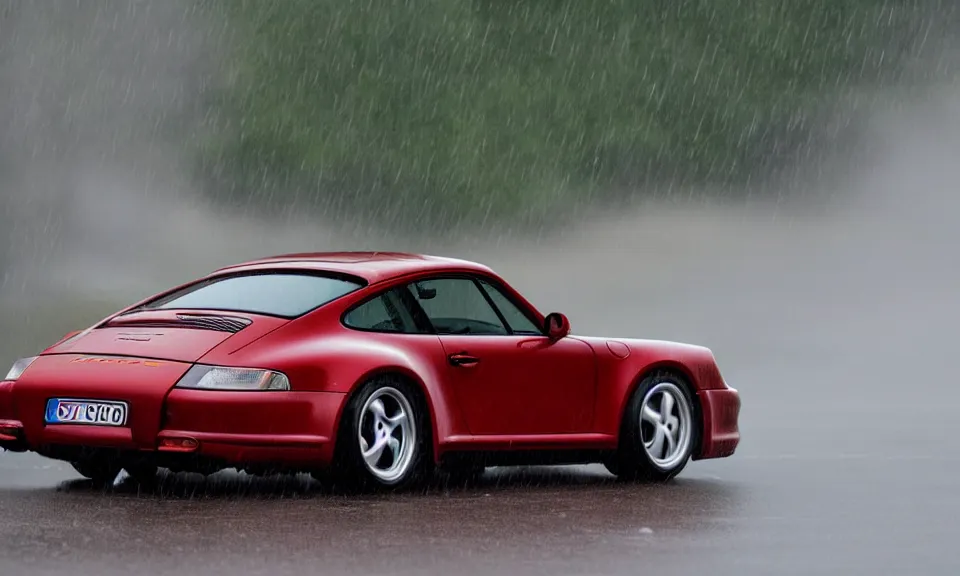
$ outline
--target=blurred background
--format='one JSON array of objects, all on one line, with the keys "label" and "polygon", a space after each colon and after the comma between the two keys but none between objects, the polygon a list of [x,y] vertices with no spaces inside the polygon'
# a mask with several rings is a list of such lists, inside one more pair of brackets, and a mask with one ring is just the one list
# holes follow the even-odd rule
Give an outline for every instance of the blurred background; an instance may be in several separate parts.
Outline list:
[{"label": "blurred background", "polygon": [[[3,312],[2,361],[35,351],[67,330],[87,326],[120,305],[227,263],[284,251],[396,248],[483,258],[521,283],[541,306],[563,306],[579,328],[645,336],[681,337],[723,347],[739,339],[717,328],[720,313],[760,334],[792,332],[779,314],[810,322],[819,316],[797,313],[805,305],[825,310],[816,326],[840,321],[827,302],[852,297],[859,305],[908,274],[910,238],[936,230],[915,218],[943,218],[951,180],[957,5],[943,1],[818,0],[790,3],[765,0],[450,2],[306,0],[37,1],[2,0],[0,9],[0,308]],[[894,217],[898,231],[866,223]],[[896,235],[898,255],[881,245]],[[760,314],[758,298],[776,305]],[[888,279],[867,278],[865,266]]]},{"label": "blurred background", "polygon": [[[960,147],[960,6],[949,0],[804,0],[402,1],[296,0],[0,1],[0,362],[32,354],[70,330],[84,328],[121,306],[225,264],[275,253],[343,249],[399,249],[478,259],[500,271],[544,311],[567,312],[575,333],[682,340],[712,347],[726,379],[743,394],[742,447],[731,460],[690,466],[724,478],[747,466],[769,486],[797,482],[776,475],[786,459],[848,479],[844,492],[870,499],[910,493],[926,462],[960,452],[951,422],[960,404],[952,361],[960,317],[957,215]],[[904,557],[875,551],[906,536],[886,535],[847,540],[887,568],[924,558],[943,568],[946,541],[927,533]],[[819,477],[802,481],[813,511],[834,514]],[[913,505],[931,526],[957,508],[954,501]],[[760,492],[740,509],[769,515],[784,494]],[[851,514],[875,525],[897,525],[864,499]],[[864,496],[861,478],[891,475],[903,483]],[[841,476],[844,464],[877,457],[873,467]],[[780,560],[829,563],[783,547]]]}]

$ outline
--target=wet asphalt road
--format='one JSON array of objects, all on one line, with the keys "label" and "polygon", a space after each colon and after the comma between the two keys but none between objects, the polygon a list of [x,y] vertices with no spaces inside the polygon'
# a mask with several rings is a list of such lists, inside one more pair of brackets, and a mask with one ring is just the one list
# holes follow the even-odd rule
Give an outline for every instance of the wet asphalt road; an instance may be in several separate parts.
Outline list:
[{"label": "wet asphalt road", "polygon": [[889,130],[896,145],[884,162],[854,184],[861,200],[817,214],[789,217],[764,211],[670,210],[601,223],[543,245],[452,252],[491,263],[545,310],[568,311],[576,333],[655,337],[702,343],[714,349],[726,379],[743,394],[742,445],[731,459],[692,463],[673,483],[659,486],[620,484],[598,467],[489,472],[479,485],[433,489],[420,495],[350,497],[328,494],[303,478],[252,479],[227,472],[205,480],[189,476],[166,478],[160,488],[145,493],[124,482],[108,493],[94,490],[66,467],[28,455],[0,454],[0,575],[375,574],[679,574],[741,575],[960,574],[960,443],[956,423],[960,407],[956,362],[960,315],[956,182],[960,181],[960,104]]},{"label": "wet asphalt road", "polygon": [[422,495],[347,497],[328,494],[305,478],[252,479],[228,473],[205,480],[191,477],[166,478],[162,486],[145,494],[127,482],[108,492],[96,490],[67,470],[32,457],[3,455],[0,495],[0,573],[11,576],[23,574],[497,574],[956,574],[960,564],[954,541],[960,498],[955,491],[958,457],[845,456],[829,451],[819,456],[778,457],[746,454],[730,462],[696,465],[668,486],[637,486],[614,482],[601,470],[547,468],[506,473],[490,470],[478,486],[436,487]]}]

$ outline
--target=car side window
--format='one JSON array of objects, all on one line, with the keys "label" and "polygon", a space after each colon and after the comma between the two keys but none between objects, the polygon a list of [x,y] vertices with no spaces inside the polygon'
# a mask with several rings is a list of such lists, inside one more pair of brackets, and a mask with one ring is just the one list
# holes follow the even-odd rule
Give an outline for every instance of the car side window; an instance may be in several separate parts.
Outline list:
[{"label": "car side window", "polygon": [[481,279],[480,283],[505,319],[514,333],[529,335],[543,335],[542,330],[531,320],[525,315],[521,309],[510,300],[503,291],[496,286],[485,280]]},{"label": "car side window", "polygon": [[390,290],[357,306],[344,315],[343,321],[346,326],[357,329],[381,332],[406,333],[425,333],[418,326],[396,290]]},{"label": "car side window", "polygon": [[414,282],[406,287],[427,316],[438,334],[503,335],[508,334],[508,330],[473,279],[461,278],[439,278]]}]

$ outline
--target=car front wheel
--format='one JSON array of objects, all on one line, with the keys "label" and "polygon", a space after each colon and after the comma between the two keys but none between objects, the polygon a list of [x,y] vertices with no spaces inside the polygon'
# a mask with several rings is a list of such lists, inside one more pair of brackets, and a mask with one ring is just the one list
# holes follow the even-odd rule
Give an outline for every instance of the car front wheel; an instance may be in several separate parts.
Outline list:
[{"label": "car front wheel", "polygon": [[699,433],[696,406],[687,381],[675,372],[661,371],[644,378],[629,401],[621,428],[621,436],[617,452],[604,463],[613,474],[625,479],[663,482],[679,474],[688,462],[697,441]]}]

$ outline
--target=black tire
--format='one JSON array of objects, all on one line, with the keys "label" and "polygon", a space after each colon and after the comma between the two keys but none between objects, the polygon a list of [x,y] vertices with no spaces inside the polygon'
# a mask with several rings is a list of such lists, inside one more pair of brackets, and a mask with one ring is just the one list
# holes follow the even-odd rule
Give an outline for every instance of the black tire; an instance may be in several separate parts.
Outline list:
[{"label": "black tire", "polygon": [[[673,371],[661,370],[644,377],[627,403],[621,424],[619,445],[617,451],[604,462],[605,467],[620,479],[635,481],[664,482],[673,478],[684,469],[699,442],[701,423],[698,406],[689,384],[683,376]],[[678,420],[669,419],[659,431],[666,435],[671,425],[684,427],[673,441],[676,447],[676,453],[655,459],[650,453],[655,451],[656,443],[649,450],[645,447],[644,438],[652,441],[651,435],[657,435],[657,427],[648,421],[642,423],[642,415],[645,401],[652,404],[666,395],[673,396],[673,407],[669,414]],[[663,435],[662,445],[664,454],[670,449],[668,439]]]},{"label": "black tire", "polygon": [[158,477],[158,466],[146,463],[125,464],[124,469],[131,478],[138,484],[142,486],[153,486],[157,483]]},{"label": "black tire", "polygon": [[80,474],[91,481],[94,485],[99,487],[111,485],[123,468],[120,462],[114,459],[106,458],[91,458],[78,461],[70,462],[73,468]]},{"label": "black tire", "polygon": [[[348,490],[401,490],[422,485],[432,470],[432,448],[430,416],[424,399],[418,388],[401,377],[390,375],[381,375],[373,378],[361,386],[352,397],[344,411],[338,433],[333,465],[330,470],[315,475],[321,483],[330,482],[336,487]],[[393,473],[374,473],[378,463],[369,464],[364,460],[361,436],[369,449],[375,446],[378,438],[397,438],[396,430],[400,430],[399,459],[388,445],[380,452],[380,462],[388,461],[393,465],[402,460],[402,464]],[[378,399],[385,408],[387,416],[397,416],[397,407],[407,415],[408,425],[405,429],[400,423],[394,429],[377,428],[381,423],[370,411],[370,405]]]}]

